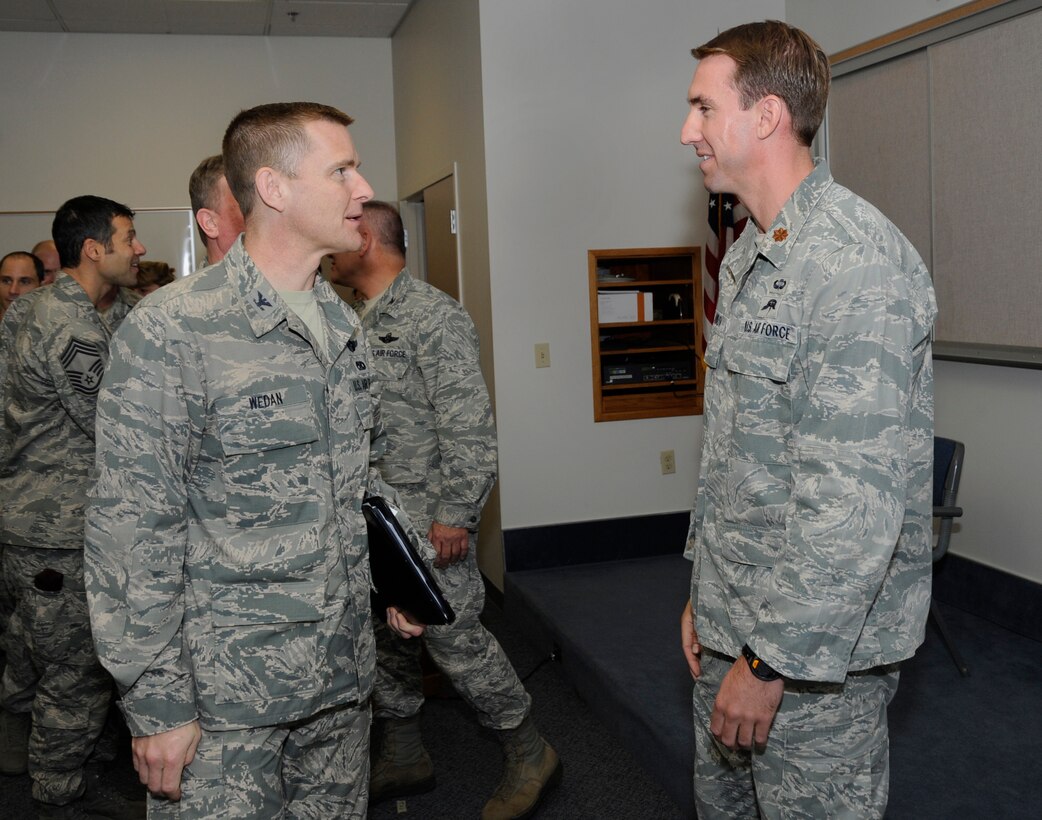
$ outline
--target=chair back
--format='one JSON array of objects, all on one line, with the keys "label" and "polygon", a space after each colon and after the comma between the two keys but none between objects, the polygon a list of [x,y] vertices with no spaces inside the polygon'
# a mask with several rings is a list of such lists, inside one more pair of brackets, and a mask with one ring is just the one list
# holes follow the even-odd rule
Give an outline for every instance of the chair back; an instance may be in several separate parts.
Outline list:
[{"label": "chair back", "polygon": [[947,552],[954,518],[962,515],[962,509],[955,506],[960,482],[965,452],[965,447],[963,443],[943,437],[934,437],[933,497],[934,515],[939,519],[938,537],[933,550],[933,562],[937,561]]}]

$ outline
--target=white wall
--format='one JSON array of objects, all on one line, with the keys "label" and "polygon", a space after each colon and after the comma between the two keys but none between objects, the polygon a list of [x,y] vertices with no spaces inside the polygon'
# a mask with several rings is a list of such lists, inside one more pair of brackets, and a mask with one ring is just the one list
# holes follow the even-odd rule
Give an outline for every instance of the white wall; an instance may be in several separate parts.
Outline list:
[{"label": "white wall", "polygon": [[[701,244],[706,239],[706,197],[692,150],[679,144],[679,132],[687,110],[686,93],[695,65],[689,50],[738,22],[784,16],[783,0],[695,3],[685,0],[528,0],[522,3],[480,0],[480,14],[489,240],[501,470],[502,522],[508,528],[688,510],[696,488],[701,417],[598,423],[593,422],[587,248]],[[536,342],[550,342],[552,367],[535,370],[533,348]],[[660,475],[659,450],[676,450],[677,475]]]},{"label": "white wall", "polygon": [[238,110],[265,102],[307,99],[338,106],[357,119],[352,131],[363,162],[363,170],[377,191],[395,192],[396,179],[390,39],[287,38],[10,33],[0,31],[0,210],[53,210],[71,196],[89,193],[111,197],[134,208],[188,206],[187,178],[201,158],[219,152],[224,129]]},{"label": "white wall", "polygon": [[[1042,405],[1042,371],[949,362],[936,362],[936,433],[965,442],[967,450],[966,465],[959,500],[966,513],[952,538],[950,551],[1037,582],[1042,582],[1042,541],[1036,521],[1040,485],[1038,466],[1042,461],[1042,435],[1039,431],[1039,416]],[[963,4],[962,0],[875,0],[871,3],[836,3],[831,0],[786,0],[787,21],[807,29],[831,54]]]}]

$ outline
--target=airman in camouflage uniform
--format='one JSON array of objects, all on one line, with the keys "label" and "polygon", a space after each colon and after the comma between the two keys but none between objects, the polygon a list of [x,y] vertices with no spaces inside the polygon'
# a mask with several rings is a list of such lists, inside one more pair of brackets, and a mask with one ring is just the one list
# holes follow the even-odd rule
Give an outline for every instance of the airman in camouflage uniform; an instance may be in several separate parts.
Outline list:
[{"label": "airman in camouflage uniform", "polygon": [[[10,451],[12,438],[8,427],[3,420],[5,409],[4,391],[6,381],[8,357],[14,345],[15,332],[25,312],[33,300],[32,294],[25,294],[17,299],[0,318],[0,527],[2,527],[3,501],[10,495],[4,483],[5,467]],[[0,646],[6,632],[8,621],[13,610],[14,599],[9,593],[3,581],[2,567],[3,543],[0,541]]]},{"label": "airman in camouflage uniform", "polygon": [[83,582],[84,510],[94,455],[95,404],[113,327],[127,314],[128,305],[119,300],[106,321],[95,306],[109,287],[136,282],[137,260],[146,250],[136,238],[130,209],[106,199],[87,196],[68,201],[57,211],[54,229],[64,267],[53,285],[37,292],[24,306],[14,307],[3,332],[11,339],[4,392],[7,455],[0,478],[5,497],[0,541],[4,544],[4,582],[16,605],[5,640],[9,661],[4,673],[2,699],[5,716],[33,714],[27,762],[38,813],[59,816],[66,809],[72,813],[98,796],[89,793],[85,767],[105,724],[112,683],[94,654]]},{"label": "airman in camouflage uniform", "polygon": [[87,581],[95,639],[100,657],[116,680],[133,740],[135,767],[150,791],[149,816],[365,818],[368,777],[369,698],[374,668],[367,541],[360,503],[368,489],[387,491],[370,470],[370,437],[376,431],[366,338],[354,315],[316,272],[324,253],[358,246],[357,220],[371,189],[359,173],[345,113],[312,103],[279,103],[242,111],[227,129],[224,146],[230,181],[248,226],[220,263],[155,292],[140,302],[112,340],[112,359],[98,403],[97,479],[87,523]]},{"label": "airman in camouflage uniform", "polygon": [[[883,817],[888,787],[887,705],[898,684],[897,662],[910,657],[922,640],[929,606],[932,439],[931,331],[936,310],[929,274],[912,245],[878,210],[833,181],[824,162],[811,160],[809,147],[828,93],[828,61],[807,35],[778,22],[737,27],[693,52],[700,61],[689,95],[692,109],[681,136],[700,155],[707,189],[737,193],[754,218],[723,260],[715,321],[706,350],[707,379],[701,473],[687,550],[693,565],[691,598],[682,620],[684,649],[693,673],[696,746],[695,788],[699,817]],[[781,90],[756,85],[762,67],[776,68],[781,42],[790,66],[804,60],[803,73]],[[790,89],[817,87],[809,128],[799,131],[808,103]],[[742,108],[746,79],[756,91]]]},{"label": "airman in camouflage uniform", "polygon": [[[500,645],[478,620],[484,605],[484,585],[475,554],[480,513],[496,480],[497,440],[490,400],[479,366],[477,333],[467,312],[446,293],[413,278],[403,266],[405,251],[401,219],[392,205],[371,200],[364,207],[362,250],[333,256],[333,281],[352,287],[368,301],[357,305],[373,351],[373,374],[381,383],[381,413],[387,436],[387,450],[377,463],[384,479],[398,491],[405,510],[419,532],[428,533],[426,559],[457,617],[453,624],[429,627],[422,640],[432,659],[476,712],[481,725],[499,731],[507,754],[507,775],[483,813],[484,818],[513,817],[531,811],[549,780],[560,776],[558,756],[536,731],[529,715],[532,702]],[[377,625],[377,676],[373,699],[378,739],[372,779],[373,801],[434,787],[433,767],[419,736],[419,714],[423,701],[419,646],[399,639]],[[531,757],[526,769],[514,752],[519,738]],[[514,793],[519,782],[528,784],[524,794]]]}]

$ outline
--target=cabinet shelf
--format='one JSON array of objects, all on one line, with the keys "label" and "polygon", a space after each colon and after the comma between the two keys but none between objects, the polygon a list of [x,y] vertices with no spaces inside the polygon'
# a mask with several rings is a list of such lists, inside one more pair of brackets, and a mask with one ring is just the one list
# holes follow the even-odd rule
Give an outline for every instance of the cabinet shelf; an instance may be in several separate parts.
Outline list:
[{"label": "cabinet shelf", "polygon": [[626,289],[634,289],[647,286],[671,286],[679,284],[687,284],[685,279],[672,278],[674,279],[662,279],[642,280],[636,279],[629,281],[619,281],[599,279],[597,285],[599,289],[611,288]]},{"label": "cabinet shelf", "polygon": [[[639,248],[588,251],[594,410],[595,421],[605,421],[701,414],[705,375],[698,354],[702,345],[701,285],[700,274],[701,249],[697,247]],[[600,323],[598,291],[633,290],[653,293],[653,320]],[[626,281],[612,280],[612,276],[625,277]]]},{"label": "cabinet shelf", "polygon": [[685,380],[663,381],[648,381],[635,384],[634,383],[616,384],[602,384],[602,390],[611,392],[633,390],[644,390],[651,388],[673,387],[678,388],[684,392],[689,392],[691,388],[698,388],[698,379],[683,379]]},{"label": "cabinet shelf", "polygon": [[690,351],[689,346],[679,345],[671,346],[645,347],[622,348],[606,350],[602,348],[600,352],[602,356],[625,355],[630,355],[646,353],[677,352],[685,353]]},{"label": "cabinet shelf", "polygon": [[636,327],[665,326],[672,325],[689,325],[693,323],[694,319],[672,319],[668,320],[637,321],[631,322],[600,323],[598,326],[601,328]]}]

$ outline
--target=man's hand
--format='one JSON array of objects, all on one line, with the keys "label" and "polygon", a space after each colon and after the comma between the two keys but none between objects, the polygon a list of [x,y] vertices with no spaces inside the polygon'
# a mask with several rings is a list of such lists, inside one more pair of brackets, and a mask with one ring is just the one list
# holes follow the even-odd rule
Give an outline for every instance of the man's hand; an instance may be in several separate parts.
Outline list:
[{"label": "man's hand", "polygon": [[444,568],[465,559],[469,550],[469,531],[464,528],[450,527],[433,521],[427,537],[436,550],[437,556],[433,565],[438,568]]},{"label": "man's hand", "polygon": [[699,678],[701,674],[700,658],[701,648],[694,622],[692,603],[689,599],[683,611],[681,621],[682,648],[693,678]]},{"label": "man's hand", "polygon": [[710,722],[710,730],[714,737],[729,749],[761,747],[766,744],[771,726],[784,692],[784,679],[767,682],[760,680],[754,676],[744,657],[739,657],[724,678],[716,698]]},{"label": "man's hand", "polygon": [[201,729],[197,720],[171,730],[154,735],[132,738],[133,765],[141,781],[154,796],[167,798],[176,801],[181,798],[181,779],[183,768],[193,761],[201,736]]},{"label": "man's hand", "polygon": [[408,616],[406,612],[395,607],[388,607],[386,611],[387,623],[399,636],[406,639],[418,637],[425,631],[426,626],[411,620]]}]

